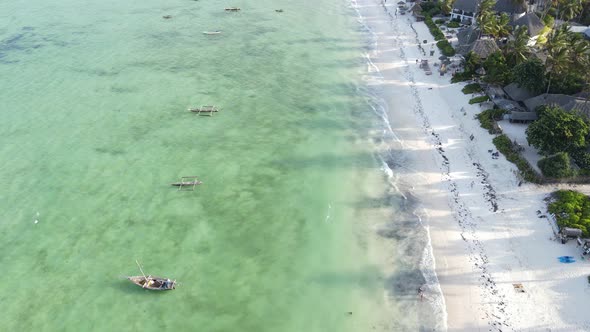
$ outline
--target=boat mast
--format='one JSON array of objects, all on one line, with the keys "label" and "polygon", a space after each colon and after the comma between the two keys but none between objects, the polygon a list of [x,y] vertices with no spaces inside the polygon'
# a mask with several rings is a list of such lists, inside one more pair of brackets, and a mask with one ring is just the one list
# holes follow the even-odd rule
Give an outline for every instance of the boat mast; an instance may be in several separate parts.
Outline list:
[{"label": "boat mast", "polygon": [[141,266],[136,258],[136,263],[138,266],[141,272],[145,279],[146,281],[147,279],[147,277],[146,277],[144,272],[141,267]]}]

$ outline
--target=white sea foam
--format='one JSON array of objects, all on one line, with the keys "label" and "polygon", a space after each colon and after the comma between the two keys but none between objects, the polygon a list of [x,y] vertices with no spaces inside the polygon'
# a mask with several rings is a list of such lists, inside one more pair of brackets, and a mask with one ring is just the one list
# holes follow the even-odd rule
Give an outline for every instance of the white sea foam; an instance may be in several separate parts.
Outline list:
[{"label": "white sea foam", "polygon": [[[414,174],[413,170],[404,165],[403,158],[404,142],[393,130],[390,122],[388,105],[380,95],[377,87],[382,85],[384,77],[372,59],[371,52],[366,52],[363,56],[367,64],[367,72],[362,80],[368,85],[364,92],[366,103],[381,121],[382,129],[382,134],[376,146],[377,156],[381,164],[381,169],[384,173],[391,187],[407,201],[408,197],[403,189],[404,185],[400,183],[399,174],[390,167],[390,163],[395,163],[396,168],[408,170]],[[426,242],[420,263],[420,269],[425,281],[425,291],[427,295],[426,299],[430,304],[436,319],[436,325],[432,327],[439,331],[447,331],[447,315],[445,301],[435,269],[435,264],[428,225],[423,222],[423,218],[428,218],[423,208],[418,208],[413,213],[426,232]],[[377,48],[377,37],[375,33],[365,22],[356,0],[351,0],[351,6],[357,12],[359,24],[366,33],[373,53]],[[393,150],[394,146],[403,152],[394,155]],[[407,186],[409,190],[411,195],[411,186]]]}]

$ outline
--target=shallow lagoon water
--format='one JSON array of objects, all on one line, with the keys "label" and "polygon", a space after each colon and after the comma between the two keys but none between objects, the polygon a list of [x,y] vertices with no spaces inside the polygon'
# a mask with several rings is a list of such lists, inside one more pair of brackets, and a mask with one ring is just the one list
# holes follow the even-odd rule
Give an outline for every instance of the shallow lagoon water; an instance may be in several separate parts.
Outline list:
[{"label": "shallow lagoon water", "polygon": [[[362,55],[370,45],[347,0],[302,1],[233,1],[241,12],[224,13],[224,1],[81,2],[72,0],[36,1],[0,3],[0,187],[0,263],[4,277],[0,287],[0,327],[5,331],[163,330],[244,331],[354,331],[416,329],[424,326],[424,312],[417,309],[413,285],[419,284],[424,235],[401,194],[391,187],[374,144],[384,126],[366,102],[370,98],[362,79],[367,68]],[[146,273],[178,279],[180,284],[176,291],[153,294],[131,284],[121,276],[139,274],[134,259],[142,261]],[[168,185],[187,175],[198,175],[204,183],[193,191],[179,191]],[[213,117],[200,117],[185,111],[189,106],[215,104],[223,109]],[[210,30],[223,30],[221,35],[203,35]]]}]

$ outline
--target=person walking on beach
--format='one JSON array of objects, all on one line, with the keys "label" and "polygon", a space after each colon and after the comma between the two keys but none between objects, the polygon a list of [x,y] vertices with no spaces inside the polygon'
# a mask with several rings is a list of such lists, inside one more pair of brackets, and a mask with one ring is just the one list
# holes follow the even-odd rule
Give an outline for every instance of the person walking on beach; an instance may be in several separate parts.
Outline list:
[{"label": "person walking on beach", "polygon": [[424,292],[423,287],[424,287],[423,285],[419,287],[418,290],[418,295],[420,299],[421,302],[424,298]]}]

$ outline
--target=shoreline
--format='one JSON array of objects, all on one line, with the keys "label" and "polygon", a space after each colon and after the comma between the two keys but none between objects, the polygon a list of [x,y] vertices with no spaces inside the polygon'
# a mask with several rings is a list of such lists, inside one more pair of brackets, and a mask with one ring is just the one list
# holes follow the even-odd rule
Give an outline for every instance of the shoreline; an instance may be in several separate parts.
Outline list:
[{"label": "shoreline", "polygon": [[[356,8],[362,18],[362,22],[375,38],[375,46],[368,62],[380,75],[368,84],[381,88],[383,101],[387,104],[391,128],[409,159],[408,170],[404,170],[403,182],[410,187],[410,194],[421,201],[421,212],[417,212],[429,234],[434,256],[433,264],[444,299],[445,331],[517,331],[558,330],[581,331],[590,329],[590,320],[583,310],[590,290],[586,277],[590,269],[590,262],[580,259],[574,264],[562,265],[554,258],[564,255],[579,257],[581,253],[571,241],[566,246],[551,240],[552,226],[539,213],[545,213],[544,197],[558,188],[572,188],[572,186],[539,186],[527,183],[520,186],[516,167],[502,156],[493,159],[489,151],[496,151],[490,136],[473,116],[481,111],[479,105],[468,105],[470,96],[461,93],[462,83],[450,84],[450,74],[439,76],[436,67],[432,67],[433,75],[426,75],[415,62],[427,58],[431,65],[438,60],[440,53],[424,22],[416,22],[409,11],[407,15],[397,15],[395,2],[385,4],[380,0],[355,0]],[[590,193],[590,186],[575,186],[575,190]],[[523,284],[525,293],[517,292],[513,284]],[[436,295],[436,289],[428,289],[425,295]],[[434,56],[426,56],[427,50],[434,50]]]}]

